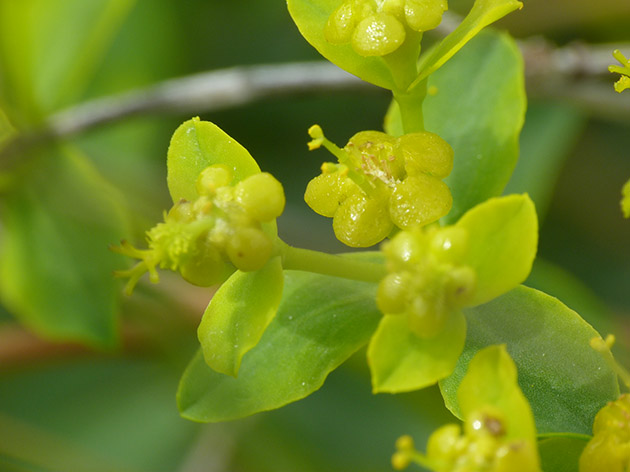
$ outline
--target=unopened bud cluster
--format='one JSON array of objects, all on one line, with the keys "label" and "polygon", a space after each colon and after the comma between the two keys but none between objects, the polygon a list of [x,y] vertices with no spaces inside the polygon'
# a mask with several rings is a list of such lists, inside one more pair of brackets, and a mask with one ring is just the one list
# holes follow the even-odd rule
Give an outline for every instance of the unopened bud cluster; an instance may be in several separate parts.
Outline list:
[{"label": "unopened bud cluster", "polygon": [[387,315],[407,315],[409,327],[420,338],[431,338],[440,333],[454,312],[461,309],[471,298],[476,286],[476,274],[473,269],[460,263],[468,250],[468,233],[465,229],[454,226],[440,228],[431,228],[425,231],[419,228],[398,233],[393,239],[383,245],[388,273],[378,286],[377,301],[380,310]]},{"label": "unopened bud cluster", "polygon": [[117,275],[131,278],[127,287],[129,293],[143,272],[150,271],[152,282],[158,282],[156,267],[180,272],[184,279],[196,285],[207,286],[222,282],[236,269],[251,271],[261,269],[272,255],[274,241],[263,231],[262,223],[273,221],[282,213],[285,203],[283,187],[272,175],[265,173],[254,174],[232,186],[233,172],[229,167],[220,164],[207,167],[198,177],[196,188],[199,197],[193,201],[180,200],[164,217],[164,221],[147,232],[149,250],[139,250],[124,242],[116,251],[141,260],[135,267],[127,271],[121,271]]},{"label": "unopened bud cluster", "polygon": [[[498,412],[489,409],[474,413],[465,423],[463,433],[460,425],[448,424],[438,429],[429,438],[426,456],[423,456],[422,465],[428,466],[437,472],[539,472],[537,453],[533,445],[523,440],[507,440],[505,421]],[[407,467],[419,453],[415,449],[412,439],[406,435],[397,441],[397,451],[392,458],[392,464],[395,469],[401,470]]]},{"label": "unopened bud cluster", "polygon": [[355,51],[362,56],[382,56],[392,53],[401,46],[410,31],[423,32],[437,27],[440,23],[444,12],[448,8],[446,0],[346,0],[330,16],[326,25],[324,32],[327,41],[334,44],[341,44],[350,43]]},{"label": "unopened bud cluster", "polygon": [[630,394],[622,394],[618,400],[609,403],[600,410],[595,417],[593,428],[593,437],[586,446],[580,458],[579,468],[580,472],[597,472],[601,471],[624,472],[630,469]]},{"label": "unopened bud cluster", "polygon": [[403,229],[430,224],[447,214],[452,204],[452,198],[449,188],[441,181],[451,172],[453,164],[453,150],[445,141],[434,133],[422,132],[407,134],[398,138],[376,131],[366,131],[355,134],[343,149],[338,148],[324,137],[320,127],[315,125],[308,131],[314,139],[308,146],[313,149],[323,145],[337,156],[339,164],[325,163],[322,167],[322,174],[309,182],[305,194],[305,201],[314,211],[324,216],[333,218],[333,228],[338,239],[347,245],[354,247],[369,247],[381,241],[389,235],[395,227]]}]

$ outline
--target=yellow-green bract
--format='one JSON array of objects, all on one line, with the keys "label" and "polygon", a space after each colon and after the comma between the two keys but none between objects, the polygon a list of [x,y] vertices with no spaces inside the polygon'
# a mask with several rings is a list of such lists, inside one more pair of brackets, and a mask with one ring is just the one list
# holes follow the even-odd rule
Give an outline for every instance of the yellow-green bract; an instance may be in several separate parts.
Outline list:
[{"label": "yellow-green bract", "polygon": [[[465,319],[461,311],[462,306],[475,306],[486,302],[508,291],[524,281],[530,272],[537,248],[538,226],[534,205],[527,195],[511,195],[504,197],[491,199],[469,210],[454,227],[463,230],[469,236],[467,248],[457,261],[458,265],[471,268],[476,276],[475,286],[467,300],[460,306],[433,305],[431,310],[443,309],[447,318],[444,327],[434,335],[422,338],[416,335],[400,315],[385,315],[370,343],[368,357],[372,374],[372,384],[375,392],[399,392],[417,389],[433,384],[452,373],[465,343]],[[427,287],[436,287],[428,282]]]}]

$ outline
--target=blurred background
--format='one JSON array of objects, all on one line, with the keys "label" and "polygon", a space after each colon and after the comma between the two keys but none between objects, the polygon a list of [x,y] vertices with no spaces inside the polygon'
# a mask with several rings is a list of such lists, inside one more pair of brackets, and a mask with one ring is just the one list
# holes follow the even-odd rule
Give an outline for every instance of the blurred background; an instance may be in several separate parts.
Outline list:
[{"label": "blurred background", "polygon": [[[171,204],[166,185],[166,152],[171,134],[180,123],[194,115],[214,122],[248,149],[263,170],[273,173],[284,184],[289,204],[279,223],[279,235],[291,244],[335,252],[347,250],[335,240],[328,220],[312,213],[302,200],[303,190],[327,156],[306,151],[307,128],[316,122],[324,127],[329,138],[342,146],[357,130],[380,129],[390,96],[376,89],[326,93],[308,93],[253,102],[215,112],[163,110],[117,119],[53,139],[44,130],[65,110],[82,103],[146,88],[167,79],[236,66],[321,60],[321,56],[300,37],[281,0],[184,0],[0,0],[0,471],[102,471],[141,472],[252,471],[387,471],[397,436],[411,433],[421,445],[435,427],[450,420],[436,388],[404,395],[372,395],[363,351],[332,374],[322,389],[306,399],[279,410],[224,424],[198,425],[179,418],[174,398],[179,377],[197,346],[195,328],[212,293],[164,273],[158,286],[143,280],[131,297],[122,297],[122,285],[110,273],[129,264],[106,249],[124,238],[142,246],[145,233]],[[619,205],[621,187],[630,176],[630,91],[620,95],[613,91],[614,76],[605,70],[615,46],[630,56],[630,3],[617,0],[524,0],[525,7],[499,23],[527,48],[529,110],[521,141],[521,159],[506,192],[531,192],[541,219],[539,259],[527,284],[555,295],[601,331],[617,333],[619,359],[629,367],[630,222],[622,218]],[[605,66],[596,75],[583,60],[591,53]],[[471,1],[451,0],[451,10],[466,13]],[[571,56],[554,55],[556,50],[573,52]]]}]

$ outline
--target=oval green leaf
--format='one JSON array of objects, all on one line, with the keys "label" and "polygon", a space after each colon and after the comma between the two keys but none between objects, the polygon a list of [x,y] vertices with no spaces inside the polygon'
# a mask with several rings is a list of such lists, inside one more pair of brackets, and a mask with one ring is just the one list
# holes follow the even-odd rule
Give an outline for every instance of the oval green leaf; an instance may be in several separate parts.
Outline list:
[{"label": "oval green leaf", "polygon": [[[519,151],[518,136],[523,125],[526,106],[522,58],[514,41],[507,35],[488,30],[481,33],[465,46],[464,53],[457,55],[428,79],[429,90],[437,93],[427,95],[423,106],[425,129],[439,135],[451,145],[454,151],[454,169],[445,180],[453,195],[453,207],[447,216],[442,219],[446,223],[454,223],[469,209],[491,197],[500,195],[511,176],[517,160]],[[385,128],[390,135],[402,135],[403,130],[397,105],[393,104],[386,118]]]},{"label": "oval green leaf", "polygon": [[368,350],[368,361],[371,372],[373,393],[383,392],[396,393],[415,390],[432,385],[452,372],[462,351],[466,336],[466,322],[462,313],[458,311],[453,313],[449,321],[441,333],[431,339],[421,339],[409,330],[406,316],[388,315],[383,317],[376,332],[370,342]]},{"label": "oval green leaf", "polygon": [[237,378],[217,373],[208,367],[200,351],[193,359],[181,379],[177,397],[179,409],[183,417],[202,422],[216,422],[230,420],[277,408],[305,397],[320,388],[328,374],[369,341],[382,316],[375,304],[376,285],[297,271],[285,271],[285,282],[282,301],[275,317],[266,330],[260,341],[243,359]]},{"label": "oval green leaf", "polygon": [[214,164],[223,164],[233,169],[234,175],[232,184],[261,171],[256,162],[247,150],[213,123],[202,121],[197,117],[185,122],[177,128],[171,139],[168,151],[167,164],[168,171],[167,180],[169,190],[174,204],[182,199],[192,201],[197,198],[196,183],[199,174],[207,167]]},{"label": "oval green leaf", "polygon": [[356,53],[349,44],[336,45],[328,42],[324,36],[324,29],[329,17],[340,4],[341,0],[287,0],[289,12],[303,37],[323,56],[334,64],[369,83],[391,90],[396,87],[390,70],[384,60],[380,57],[364,57]]},{"label": "oval green leaf", "polygon": [[116,190],[97,173],[86,158],[73,148],[67,147],[62,150],[51,150],[39,156],[37,172],[20,181],[13,181],[13,189],[2,201],[2,217],[3,233],[0,257],[0,296],[4,305],[18,318],[42,337],[60,341],[74,341],[101,347],[113,347],[117,342],[117,316],[120,282],[112,277],[112,273],[125,264],[122,258],[108,250],[108,246],[120,240],[127,232],[127,220],[122,201]]},{"label": "oval green leaf", "polygon": [[477,277],[475,292],[469,306],[473,306],[485,303],[505,293],[524,281],[530,273],[537,249],[538,235],[538,227],[536,213],[533,203],[527,195],[511,195],[505,197],[493,198],[473,208],[463,215],[455,226],[466,229],[469,236],[469,248],[462,263],[470,266],[475,270]]},{"label": "oval green leaf", "polygon": [[217,372],[233,376],[237,375],[243,356],[257,344],[269,324],[275,316],[282,297],[283,281],[283,272],[280,257],[274,257],[262,269],[252,272],[235,272],[216,292],[206,310],[198,329],[198,336],[206,363]]},{"label": "oval green leaf", "polygon": [[484,305],[464,310],[467,319],[468,331],[465,348],[452,375],[439,383],[447,406],[456,416],[462,417],[456,393],[470,360],[479,349],[489,345],[504,343],[518,370],[519,385],[530,403],[539,433],[566,432],[590,434],[594,416],[606,403],[619,397],[619,389],[616,374],[610,369],[611,353],[601,354],[590,348],[590,340],[599,334],[576,313],[556,299],[534,289],[521,286]]}]

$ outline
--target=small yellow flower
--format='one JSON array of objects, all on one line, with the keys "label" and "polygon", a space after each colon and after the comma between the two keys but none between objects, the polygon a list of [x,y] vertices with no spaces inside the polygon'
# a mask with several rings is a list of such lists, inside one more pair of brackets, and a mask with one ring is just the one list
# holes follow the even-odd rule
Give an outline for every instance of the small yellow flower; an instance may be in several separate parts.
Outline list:
[{"label": "small yellow flower", "polygon": [[396,138],[378,131],[365,131],[355,134],[342,150],[325,138],[319,126],[314,126],[308,131],[313,139],[309,144],[309,149],[316,149],[322,145],[338,158],[338,163],[325,163],[322,167],[322,174],[310,181],[305,192],[305,202],[318,214],[333,218],[333,228],[338,239],[347,245],[354,247],[369,247],[383,240],[396,228],[405,229],[430,224],[448,213],[452,204],[452,197],[449,189],[442,181],[451,171],[453,163],[453,150],[445,141],[435,134],[427,132],[412,133]]},{"label": "small yellow flower", "polygon": [[613,51],[613,56],[622,66],[616,65],[612,65],[608,67],[609,71],[614,73],[618,73],[622,75],[618,81],[614,85],[616,91],[620,93],[626,89],[630,88],[630,61],[618,50]]}]

